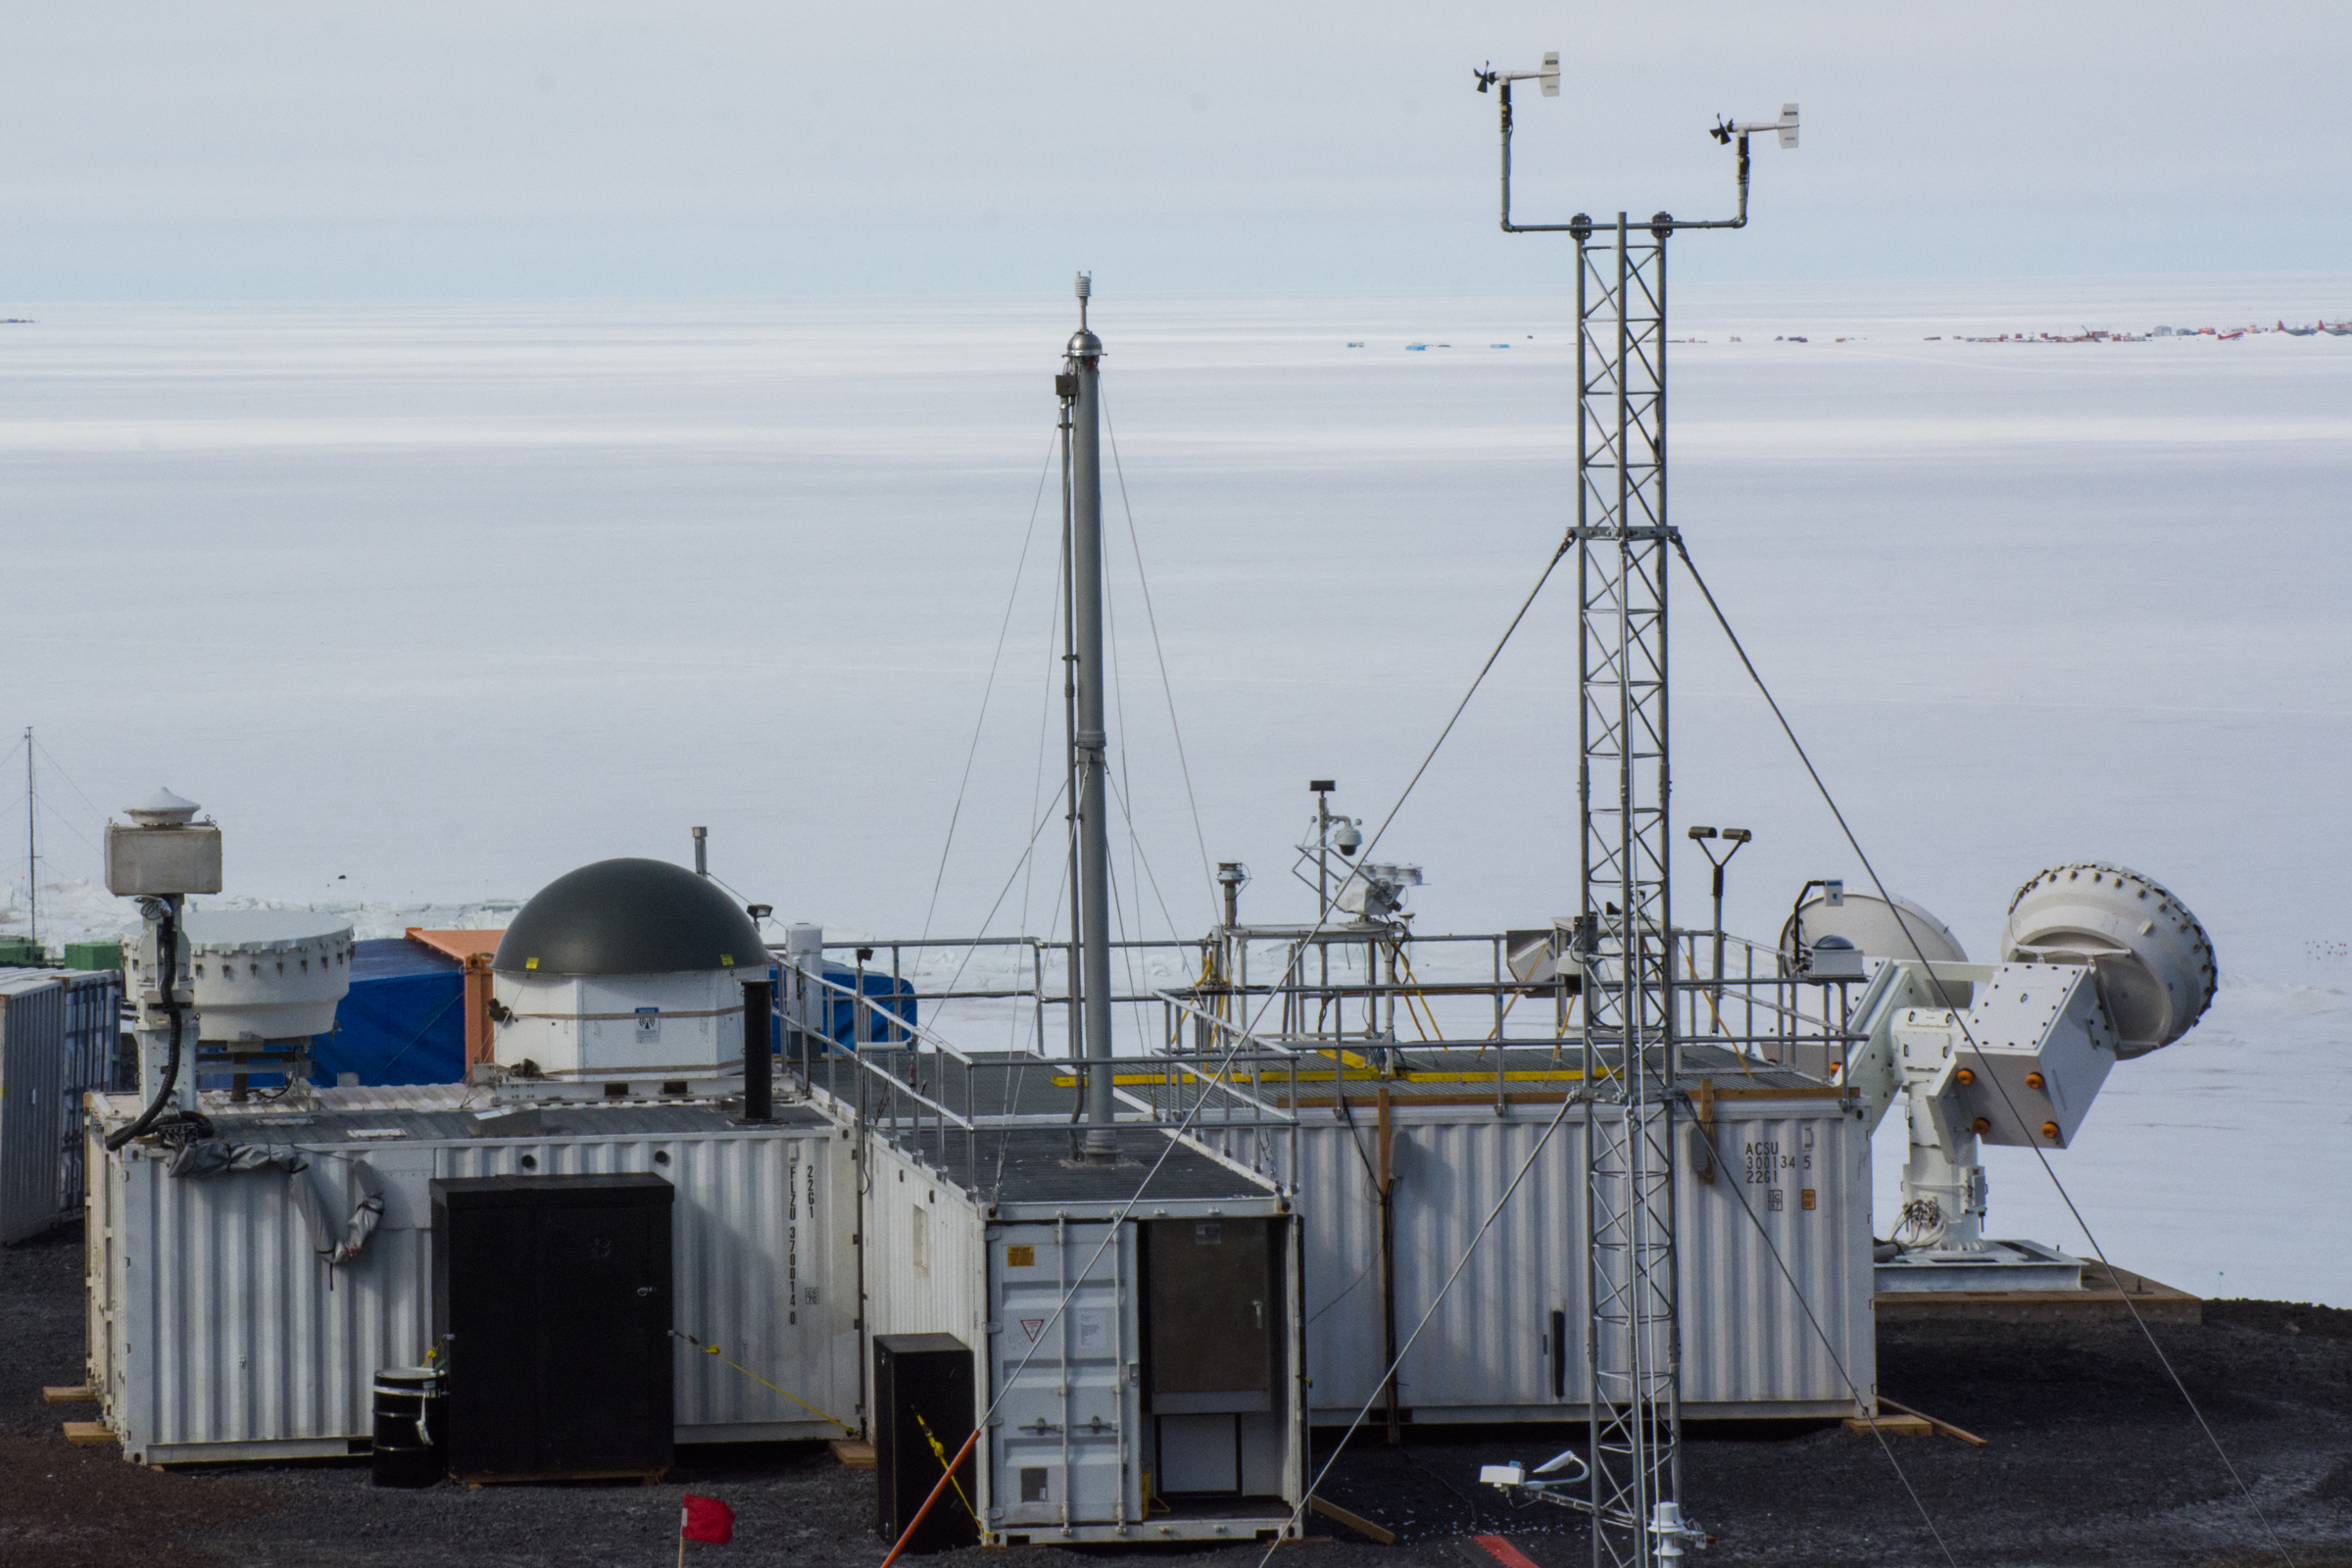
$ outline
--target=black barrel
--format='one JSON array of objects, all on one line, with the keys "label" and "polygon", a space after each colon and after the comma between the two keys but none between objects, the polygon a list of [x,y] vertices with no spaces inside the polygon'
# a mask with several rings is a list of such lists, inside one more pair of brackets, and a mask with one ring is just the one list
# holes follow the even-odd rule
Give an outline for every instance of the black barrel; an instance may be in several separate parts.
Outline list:
[{"label": "black barrel", "polygon": [[389,1368],[378,1370],[373,1385],[372,1483],[378,1487],[416,1488],[434,1485],[445,1476],[445,1424],[447,1404],[438,1371],[430,1368]]}]

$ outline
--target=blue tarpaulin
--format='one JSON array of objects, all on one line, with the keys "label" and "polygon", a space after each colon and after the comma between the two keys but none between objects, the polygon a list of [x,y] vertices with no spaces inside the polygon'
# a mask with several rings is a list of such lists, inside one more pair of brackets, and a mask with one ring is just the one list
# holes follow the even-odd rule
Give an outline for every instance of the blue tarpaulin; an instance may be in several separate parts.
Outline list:
[{"label": "blue tarpaulin", "polygon": [[313,1037],[314,1084],[333,1086],[341,1073],[355,1073],[361,1086],[453,1083],[465,1078],[464,970],[460,961],[411,939],[399,938],[357,942],[349,992],[337,1006],[335,1033]]},{"label": "blue tarpaulin", "polygon": [[[314,1084],[332,1087],[342,1073],[352,1073],[363,1086],[449,1083],[464,1079],[465,1033],[463,965],[456,959],[408,938],[357,942],[350,991],[338,1005],[336,1031],[313,1039]],[[873,1010],[858,1008],[848,997],[834,995],[827,1004],[827,1031],[838,1045],[885,1042],[889,1028]],[[863,978],[862,991],[886,1012],[910,1024],[916,1021],[916,1000],[911,982],[868,969]],[[856,969],[827,962],[825,976],[839,985],[858,986]],[[783,1045],[780,1019],[775,1032],[778,1049]]]},{"label": "blue tarpaulin", "polygon": [[[912,1043],[912,1035],[894,1031],[881,1013],[911,1023],[917,1022],[917,1004],[911,981],[894,978],[887,972],[865,971],[861,986],[856,969],[828,961],[821,970],[827,980],[875,1000],[876,1008],[860,1007],[848,996],[828,992],[814,1004],[813,1014],[835,1046],[846,1050],[857,1045]],[[807,1046],[786,1047],[781,1007],[773,1035],[777,1050],[795,1054],[823,1054],[812,1033]]]},{"label": "blue tarpaulin", "polygon": [[[890,1028],[873,1008],[860,1007],[847,996],[830,993],[829,1035],[840,1045],[889,1043]],[[916,1004],[912,982],[869,969],[863,973],[862,994],[876,1000],[879,1009],[911,1024],[916,1022]],[[857,969],[827,961],[823,970],[826,980],[853,990],[860,989]],[[900,1044],[908,1042],[910,1037],[902,1036]]]}]

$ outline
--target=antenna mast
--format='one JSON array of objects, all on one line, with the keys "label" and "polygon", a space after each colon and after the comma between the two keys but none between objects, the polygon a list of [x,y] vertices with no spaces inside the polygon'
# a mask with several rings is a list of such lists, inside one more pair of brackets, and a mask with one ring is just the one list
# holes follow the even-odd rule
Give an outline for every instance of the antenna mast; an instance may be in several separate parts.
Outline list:
[{"label": "antenna mast", "polygon": [[1576,548],[1579,625],[1581,906],[1572,944],[1584,976],[1580,1021],[1588,1089],[1597,1102],[1586,1145],[1590,1494],[1578,1503],[1593,1517],[1593,1562],[1606,1568],[1645,1568],[1676,1561],[1706,1537],[1681,1515],[1680,1351],[1674,1179],[1677,1076],[1670,880],[1667,588],[1675,534],[1667,517],[1667,243],[1675,230],[1746,225],[1750,131],[1776,130],[1785,148],[1797,145],[1797,106],[1787,105],[1777,122],[1715,125],[1709,134],[1738,146],[1738,210],[1730,220],[1686,220],[1659,212],[1643,222],[1597,223],[1580,212],[1568,223],[1519,224],[1511,220],[1511,83],[1534,78],[1546,98],[1559,95],[1559,55],[1548,53],[1540,72],[1474,72],[1479,92],[1499,88],[1501,226],[1506,233],[1569,232],[1577,242],[1578,512],[1565,543]]},{"label": "antenna mast", "polygon": [[1082,1048],[1087,1059],[1085,1158],[1102,1161],[1116,1159],[1117,1146],[1113,1123],[1107,813],[1099,372],[1102,344],[1086,325],[1092,276],[1081,271],[1074,285],[1082,321],[1066,347],[1065,369],[1055,382],[1067,434],[1069,642],[1068,654],[1075,676],[1070,748],[1073,808],[1077,816],[1075,880],[1078,884],[1075,913],[1079,934],[1074,1011],[1083,1011]]},{"label": "antenna mast", "polygon": [[36,828],[37,808],[34,786],[33,729],[28,724],[24,731],[24,745],[26,754],[27,810],[28,937],[37,949],[38,939],[37,908],[38,896]]}]

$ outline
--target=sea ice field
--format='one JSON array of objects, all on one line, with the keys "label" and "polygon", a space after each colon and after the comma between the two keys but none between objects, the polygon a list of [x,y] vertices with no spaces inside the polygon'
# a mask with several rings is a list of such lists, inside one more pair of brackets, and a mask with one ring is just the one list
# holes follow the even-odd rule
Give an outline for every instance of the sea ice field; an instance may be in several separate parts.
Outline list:
[{"label": "sea ice field", "polygon": [[[227,834],[227,899],[347,909],[368,936],[418,923],[484,923],[573,865],[618,854],[687,859],[697,823],[727,885],[840,936],[1050,932],[1062,920],[1054,372],[1076,311],[1061,281],[1019,299],[248,305],[15,304],[0,330],[0,505],[7,550],[5,745],[33,728],[42,937],[125,930],[136,913],[103,894],[96,847],[106,814],[162,783],[203,804]],[[2335,321],[2352,315],[2352,273],[1677,287],[1670,358],[1673,520],[1888,888],[1923,902],[1989,958],[2012,893],[2041,866],[2097,858],[2155,875],[2204,919],[2225,974],[2213,1012],[2179,1046],[2116,1069],[2076,1145],[2051,1160],[2110,1258],[2188,1291],[2352,1304],[2352,1232],[2331,1175],[2352,1144],[2352,840],[2335,814],[2352,759],[2351,337],[2260,335],[2094,343],[1959,341],[1984,335]],[[1121,930],[1189,938],[1214,921],[1206,862],[1247,861],[1246,918],[1312,917],[1292,866],[1319,776],[1390,858],[1422,864],[1418,926],[1477,932],[1542,923],[1576,902],[1574,582],[1556,573],[1408,799],[1401,792],[1574,519],[1574,272],[1563,247],[1560,292],[1130,298],[1100,277],[1094,307],[1117,460],[1107,476]],[[1729,927],[1771,942],[1805,878],[1869,879],[1686,577],[1676,579],[1673,627],[1676,820],[1753,829],[1730,875]],[[1992,1231],[2082,1249],[2082,1233],[2028,1151],[1989,1150]],[[21,749],[11,772],[6,933],[29,922]],[[1019,1020],[951,1004],[934,1021],[999,1046]],[[1705,923],[1706,865],[1677,855],[1677,919]],[[1877,1162],[1886,1229],[1902,1133],[1890,1117]]]}]

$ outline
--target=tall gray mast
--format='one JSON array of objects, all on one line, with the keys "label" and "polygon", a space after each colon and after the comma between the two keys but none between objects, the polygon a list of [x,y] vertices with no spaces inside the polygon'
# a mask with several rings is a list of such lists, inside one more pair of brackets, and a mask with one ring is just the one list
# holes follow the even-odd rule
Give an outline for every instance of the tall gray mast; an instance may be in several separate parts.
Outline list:
[{"label": "tall gray mast", "polygon": [[1675,950],[1669,899],[1671,850],[1667,634],[1668,565],[1678,542],[1667,513],[1667,249],[1677,230],[1741,228],[1747,223],[1750,133],[1775,133],[1785,148],[1798,144],[1797,105],[1773,122],[1717,124],[1710,134],[1737,147],[1737,213],[1730,219],[1593,220],[1581,212],[1565,223],[1518,223],[1511,217],[1512,82],[1537,80],[1544,97],[1559,95],[1559,60],[1552,52],[1538,72],[1476,71],[1478,91],[1499,88],[1501,227],[1506,233],[1568,232],[1577,244],[1578,406],[1576,519],[1561,546],[1577,553],[1581,905],[1572,955],[1580,969],[1583,1060],[1592,1101],[1585,1164],[1590,1451],[1588,1510],[1595,1568],[1653,1568],[1678,1562],[1704,1535],[1682,1515],[1679,1259],[1674,1191],[1679,1053],[1675,1035]]},{"label": "tall gray mast", "polygon": [[1072,769],[1077,785],[1080,950],[1079,984],[1084,1054],[1099,1065],[1088,1068],[1086,1156],[1091,1159],[1115,1159],[1117,1147],[1112,1125],[1111,1001],[1108,938],[1109,910],[1100,437],[1099,340],[1086,325],[1092,278],[1082,271],[1075,280],[1082,323],[1067,345],[1065,373],[1075,381],[1069,397],[1070,439],[1072,640],[1076,679],[1076,724],[1072,740]]},{"label": "tall gray mast", "polygon": [[24,745],[26,756],[27,810],[28,937],[38,947],[38,895],[36,820],[37,806],[34,789],[33,728],[28,725],[24,732]]}]

